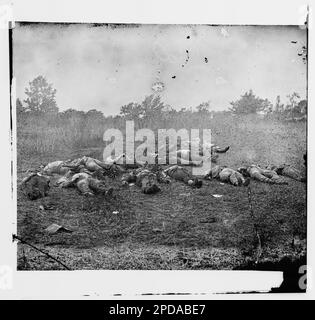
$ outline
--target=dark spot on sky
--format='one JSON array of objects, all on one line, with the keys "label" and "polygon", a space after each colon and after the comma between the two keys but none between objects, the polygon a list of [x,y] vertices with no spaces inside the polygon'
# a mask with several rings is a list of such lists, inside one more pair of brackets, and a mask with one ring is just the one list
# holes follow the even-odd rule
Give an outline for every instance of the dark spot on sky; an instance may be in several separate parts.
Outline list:
[{"label": "dark spot on sky", "polygon": [[173,77],[172,75],[172,79],[175,79],[176,78],[175,74]]},{"label": "dark spot on sky", "polygon": [[292,41],[290,42],[296,44],[298,42],[296,41]]},{"label": "dark spot on sky", "polygon": [[[186,55],[185,64],[187,64],[189,60],[189,52],[186,48]],[[183,68],[183,65],[182,66]]]},{"label": "dark spot on sky", "polygon": [[182,64],[182,67],[184,67],[184,64]]},{"label": "dark spot on sky", "polygon": [[208,63],[208,59],[209,58],[205,57],[205,63]]},{"label": "dark spot on sky", "polygon": [[190,39],[190,36],[185,37],[188,39]]}]

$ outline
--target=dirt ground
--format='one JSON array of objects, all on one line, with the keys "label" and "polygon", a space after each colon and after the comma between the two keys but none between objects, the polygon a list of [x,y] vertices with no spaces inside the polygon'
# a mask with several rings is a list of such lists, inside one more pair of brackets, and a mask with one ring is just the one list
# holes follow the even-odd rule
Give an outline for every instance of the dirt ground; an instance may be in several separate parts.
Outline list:
[{"label": "dirt ground", "polygon": [[[137,186],[124,187],[116,180],[108,178],[107,182],[115,188],[113,197],[105,196],[85,197],[75,189],[63,189],[52,187],[48,197],[33,201],[28,200],[18,186],[17,193],[17,212],[18,236],[60,260],[71,269],[197,269],[231,269],[249,267],[257,258],[258,242],[254,224],[261,238],[262,252],[259,261],[277,261],[285,257],[293,259],[306,255],[306,184],[288,179],[289,185],[272,185],[251,181],[250,186],[254,216],[252,217],[249,210],[248,187],[236,187],[216,181],[205,181],[202,189],[193,189],[186,185],[174,181],[169,185],[161,185],[161,192],[154,195],[144,195]],[[50,270],[65,269],[60,264],[27,245],[18,243],[18,270]],[[18,183],[27,175],[26,170],[57,159],[68,159],[68,154],[18,158],[18,165],[17,169]],[[50,235],[43,231],[52,223],[56,223],[72,230],[72,233],[58,233]],[[86,150],[78,152],[79,157],[85,154],[100,157],[101,149],[87,152]],[[42,210],[38,207],[43,204],[50,204],[53,210]],[[227,153],[220,161],[229,158]]]}]

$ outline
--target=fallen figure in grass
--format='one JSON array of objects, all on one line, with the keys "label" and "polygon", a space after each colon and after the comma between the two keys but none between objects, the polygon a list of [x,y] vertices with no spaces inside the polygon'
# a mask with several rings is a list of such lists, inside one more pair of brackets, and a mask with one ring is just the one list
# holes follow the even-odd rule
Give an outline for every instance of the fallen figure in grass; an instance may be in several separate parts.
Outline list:
[{"label": "fallen figure in grass", "polygon": [[71,160],[71,159],[63,161],[55,161],[47,164],[42,170],[43,173],[48,175],[52,175],[56,174],[59,175],[63,175],[70,171],[71,169],[74,170],[79,167],[83,166],[88,170],[93,172],[94,171],[102,169],[107,169],[110,167],[109,166],[96,159],[85,156],[81,157],[83,158],[79,158]]},{"label": "fallen figure in grass", "polygon": [[64,164],[64,166],[69,168],[71,169],[75,169],[83,165],[85,169],[91,172],[102,170],[106,171],[111,169],[113,164],[106,164],[106,163],[91,157],[83,156],[82,158],[78,158],[73,160],[70,162]]},{"label": "fallen figure in grass", "polygon": [[284,164],[283,164],[279,166],[271,165],[267,166],[266,169],[272,170],[276,172],[279,175],[288,177],[297,181],[304,182],[306,182],[306,175],[301,173],[300,171],[295,168],[292,167],[292,166]]},{"label": "fallen figure in grass", "polygon": [[113,193],[113,188],[108,188],[105,183],[105,181],[100,180],[93,177],[93,174],[87,171],[82,170],[81,172],[77,173],[69,172],[64,176],[59,179],[55,184],[63,188],[75,187],[84,195],[94,196],[95,194],[110,195]]},{"label": "fallen figure in grass", "polygon": [[[146,166],[148,162],[138,159],[135,158],[137,157],[132,158],[128,157],[125,153],[123,153],[117,157],[114,158],[110,156],[106,158],[105,163],[105,164],[110,165],[111,165],[115,164],[120,166],[125,170],[142,168]],[[157,157],[158,159],[158,154],[155,153],[151,155],[154,162],[156,162]]]},{"label": "fallen figure in grass", "polygon": [[68,160],[64,161],[58,160],[59,161],[54,161],[47,164],[48,165],[42,166],[40,168],[42,173],[46,175],[52,175],[56,174],[59,175],[63,175],[70,171],[70,168],[65,166],[67,163],[71,161],[72,160]]},{"label": "fallen figure in grass", "polygon": [[192,187],[201,188],[202,186],[202,181],[195,177],[185,168],[181,166],[177,165],[174,165],[164,170],[164,173],[173,179],[179,181],[183,182],[188,185]]},{"label": "fallen figure in grass", "polygon": [[81,169],[84,168],[90,172],[103,172],[104,175],[116,176],[126,171],[120,166],[114,163],[112,164],[107,164],[101,161],[87,156],[80,157],[72,160],[60,161],[56,161],[49,163],[41,170],[43,174],[49,175],[53,175],[55,174],[60,175],[64,175],[70,172],[80,172]]},{"label": "fallen figure in grass", "polygon": [[33,173],[22,180],[21,185],[23,191],[26,196],[31,200],[36,200],[43,197],[47,196],[50,189],[50,181],[49,177],[47,177],[41,174],[36,172],[37,173]]},{"label": "fallen figure in grass", "polygon": [[266,183],[273,184],[286,185],[289,183],[288,182],[278,175],[276,171],[267,169],[263,169],[261,168],[257,165],[249,165],[251,166],[244,167],[240,167],[237,171],[243,175],[245,177],[249,177],[255,180]]},{"label": "fallen figure in grass", "polygon": [[[209,159],[212,163],[216,163],[219,156],[219,154],[226,153],[230,148],[229,146],[222,148],[216,145],[212,144],[206,144],[205,149],[205,153],[203,150],[201,146],[199,144],[198,148],[198,152],[197,156],[201,159],[193,159],[192,155],[192,151],[191,143],[189,143],[189,145],[187,149],[180,149],[176,151],[175,157],[169,154],[169,164],[170,162],[174,163],[178,163],[178,162],[182,165],[187,165],[200,166],[202,165],[204,160],[209,161]],[[201,158],[205,155],[206,159]],[[173,147],[169,148],[173,150]]]},{"label": "fallen figure in grass", "polygon": [[158,184],[161,183],[168,183],[171,181],[164,172],[157,166],[157,168],[153,165],[151,169],[149,168],[150,166],[145,167],[134,170],[124,174],[123,175],[121,180],[124,185],[129,185],[130,183],[134,183],[141,188],[142,192],[146,194],[153,194],[158,192],[161,190]]},{"label": "fallen figure in grass", "polygon": [[204,176],[204,179],[210,180],[212,179],[216,179],[222,182],[229,183],[235,186],[246,186],[250,183],[249,177],[245,179],[241,173],[233,169],[223,166],[215,165],[217,166],[213,166],[210,170],[208,170]]}]

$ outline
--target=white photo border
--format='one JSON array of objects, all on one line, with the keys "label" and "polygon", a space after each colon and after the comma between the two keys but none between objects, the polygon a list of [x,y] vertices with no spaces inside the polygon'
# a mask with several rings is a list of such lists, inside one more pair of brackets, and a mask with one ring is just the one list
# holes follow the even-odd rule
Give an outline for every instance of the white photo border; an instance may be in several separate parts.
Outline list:
[{"label": "white photo border", "polygon": [[[0,158],[2,169],[0,235],[0,269],[12,273],[12,280],[8,288],[0,289],[0,298],[9,299],[166,299],[281,299],[314,299],[315,293],[312,283],[311,273],[315,257],[313,228],[315,223],[313,214],[314,200],[311,196],[313,189],[311,177],[315,176],[311,165],[308,170],[308,225],[307,229],[308,245],[307,257],[308,269],[308,288],[306,294],[210,294],[218,293],[246,291],[253,287],[267,290],[274,286],[279,286],[282,280],[282,272],[232,271],[112,271],[108,270],[98,271],[16,271],[16,243],[12,243],[12,234],[16,233],[16,198],[12,189],[16,183],[16,171],[13,165],[13,175],[11,175],[11,160],[16,159],[15,140],[11,146],[11,133],[15,136],[15,118],[12,119],[13,127],[11,131],[10,125],[9,56],[8,27],[4,24],[7,19],[12,21],[45,22],[141,23],[152,24],[187,24],[262,25],[300,25],[304,23],[309,5],[310,14],[309,19],[309,61],[308,70],[312,70],[314,43],[310,34],[313,34],[312,15],[312,5],[300,0],[282,1],[262,1],[244,0],[240,1],[164,0],[155,1],[143,0],[90,1],[60,0],[48,1],[36,0],[0,1],[0,62],[1,140],[2,154]],[[314,111],[308,107],[308,163],[313,163],[314,157],[310,144],[314,135],[314,129],[310,124],[314,118]],[[309,71],[308,80],[308,105],[312,107],[314,82],[313,74]],[[168,292],[181,293],[190,293],[190,295],[163,295]],[[154,295],[142,295],[146,293],[153,293]],[[14,84],[11,91],[14,95]]]}]

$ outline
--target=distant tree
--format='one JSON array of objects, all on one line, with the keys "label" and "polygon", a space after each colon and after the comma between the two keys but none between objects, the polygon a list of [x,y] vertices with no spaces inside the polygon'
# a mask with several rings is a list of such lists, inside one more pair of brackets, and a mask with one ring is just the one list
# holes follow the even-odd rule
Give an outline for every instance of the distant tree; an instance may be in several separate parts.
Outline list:
[{"label": "distant tree", "polygon": [[142,103],[141,106],[143,114],[144,121],[148,123],[155,122],[164,118],[165,105],[162,101],[159,95],[153,95],[155,94],[148,96],[147,96]]},{"label": "distant tree", "polygon": [[104,116],[103,112],[100,111],[95,109],[93,109],[89,110],[86,114],[86,117],[92,120],[93,118],[93,120],[97,120],[99,121],[104,120]]},{"label": "distant tree", "polygon": [[229,108],[230,111],[235,114],[247,114],[256,113],[260,111],[268,110],[270,108],[271,104],[267,99],[262,99],[254,95],[252,90],[249,90],[249,92],[247,92],[243,95],[242,95],[240,99],[234,102],[231,102],[232,108]]},{"label": "distant tree", "polygon": [[300,95],[298,93],[294,92],[290,95],[287,95],[287,97],[289,100],[292,107],[295,107],[293,106],[297,105],[299,98],[300,100]]},{"label": "distant tree", "polygon": [[210,101],[206,101],[208,102],[204,102],[197,106],[196,108],[198,113],[206,114],[209,113],[210,109]]},{"label": "distant tree", "polygon": [[27,99],[23,101],[26,103],[26,109],[31,112],[35,114],[43,114],[41,113],[50,114],[54,114],[58,113],[58,109],[55,98],[56,93],[56,89],[51,86],[53,85],[48,83],[46,79],[42,76],[37,76],[33,81],[29,82],[29,88],[25,88],[25,94],[27,95]]},{"label": "distant tree", "polygon": [[279,114],[283,113],[284,109],[284,105],[285,104],[281,103],[280,96],[279,94],[276,99],[276,101],[274,111],[275,113]]},{"label": "distant tree", "polygon": [[289,98],[289,103],[287,104],[285,109],[286,113],[293,113],[293,112],[298,104],[300,99],[300,95],[298,93],[294,92],[292,94],[288,95],[287,96],[288,100]]},{"label": "distant tree", "polygon": [[298,104],[298,109],[301,114],[306,114],[307,110],[307,100],[301,100]]},{"label": "distant tree", "polygon": [[302,101],[295,102],[293,106],[290,110],[290,115],[291,113],[292,117],[299,117],[306,114],[307,102],[306,100],[300,100]]},{"label": "distant tree", "polygon": [[104,129],[105,119],[103,112],[99,111],[95,109],[91,109],[85,113],[85,120],[84,135],[94,139],[97,138],[102,138]]},{"label": "distant tree", "polygon": [[137,103],[130,103],[127,105],[122,106],[120,110],[120,114],[124,119],[129,120],[133,120],[137,123],[139,127],[147,126],[151,128],[154,123],[156,124],[160,121],[167,121],[168,117],[169,108],[162,102],[160,96],[153,94],[144,98],[141,104]]},{"label": "distant tree", "polygon": [[75,109],[69,108],[62,112],[60,112],[60,117],[63,118],[69,119],[70,118],[81,118],[83,119],[85,115],[85,113],[84,111],[80,111]]},{"label": "distant tree", "polygon": [[121,107],[120,111],[120,115],[124,117],[127,120],[136,120],[139,118],[143,117],[143,111],[141,105],[137,103],[132,103],[134,102],[130,103]]}]

